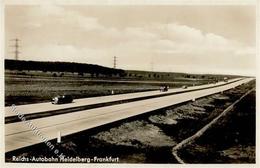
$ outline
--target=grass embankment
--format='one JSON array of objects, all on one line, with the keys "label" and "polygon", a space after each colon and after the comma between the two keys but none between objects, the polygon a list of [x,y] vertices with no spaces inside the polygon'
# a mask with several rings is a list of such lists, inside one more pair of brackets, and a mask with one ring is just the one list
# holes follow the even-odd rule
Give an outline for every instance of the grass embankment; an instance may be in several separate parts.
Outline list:
[{"label": "grass embankment", "polygon": [[232,110],[219,120],[220,121],[211,128],[201,137],[194,143],[180,150],[180,155],[182,159],[189,163],[255,163],[255,135],[256,131],[255,110],[255,91],[253,91],[238,103],[233,110]]}]

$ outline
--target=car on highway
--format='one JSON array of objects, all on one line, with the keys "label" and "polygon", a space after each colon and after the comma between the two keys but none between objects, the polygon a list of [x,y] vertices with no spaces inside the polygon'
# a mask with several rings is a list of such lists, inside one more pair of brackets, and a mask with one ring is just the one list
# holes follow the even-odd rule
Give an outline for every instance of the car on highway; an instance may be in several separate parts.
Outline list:
[{"label": "car on highway", "polygon": [[73,101],[73,97],[70,95],[57,95],[59,96],[54,96],[56,97],[52,98],[52,104],[60,104],[71,103]]},{"label": "car on highway", "polygon": [[225,77],[223,78],[224,82],[228,82],[228,77]]},{"label": "car on highway", "polygon": [[164,85],[160,87],[160,92],[167,92],[169,88],[169,86]]},{"label": "car on highway", "polygon": [[183,84],[182,89],[187,89],[188,88],[185,84],[184,86]]}]

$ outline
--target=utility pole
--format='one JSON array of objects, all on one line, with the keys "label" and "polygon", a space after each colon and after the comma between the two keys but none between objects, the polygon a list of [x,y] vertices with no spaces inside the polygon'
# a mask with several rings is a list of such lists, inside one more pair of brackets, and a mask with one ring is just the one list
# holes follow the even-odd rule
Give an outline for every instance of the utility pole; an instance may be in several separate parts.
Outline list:
[{"label": "utility pole", "polygon": [[20,47],[19,42],[20,40],[17,38],[10,40],[15,42],[16,43],[12,46],[10,47],[14,47],[14,51],[13,52],[15,55],[15,60],[18,60],[19,58],[19,53],[20,55],[19,48]]},{"label": "utility pole", "polygon": [[113,67],[115,70],[117,66],[117,58],[118,57],[114,56]]}]

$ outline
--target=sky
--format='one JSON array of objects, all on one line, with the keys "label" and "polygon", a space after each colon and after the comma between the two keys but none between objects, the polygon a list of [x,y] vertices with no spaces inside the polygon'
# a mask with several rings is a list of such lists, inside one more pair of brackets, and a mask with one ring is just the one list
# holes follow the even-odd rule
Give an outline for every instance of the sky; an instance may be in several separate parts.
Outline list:
[{"label": "sky", "polygon": [[96,64],[113,67],[113,57],[117,56],[117,68],[135,70],[200,73],[236,74],[247,75],[256,75],[256,53],[255,6],[246,5],[240,6],[230,5],[224,6],[188,5],[190,6],[172,5],[126,5],[122,6],[116,5],[111,5],[107,6],[103,5],[47,5],[5,5],[5,58],[10,59],[15,59],[12,46],[14,42],[10,39],[20,38],[19,60],[52,61],[60,61]]}]

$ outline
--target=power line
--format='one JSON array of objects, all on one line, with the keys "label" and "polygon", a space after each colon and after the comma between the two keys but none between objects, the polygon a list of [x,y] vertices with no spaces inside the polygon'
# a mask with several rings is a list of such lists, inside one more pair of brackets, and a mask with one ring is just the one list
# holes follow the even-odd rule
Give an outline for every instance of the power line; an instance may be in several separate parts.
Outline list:
[{"label": "power line", "polygon": [[117,58],[118,57],[114,56],[113,67],[115,70],[117,66]]},{"label": "power line", "polygon": [[15,60],[18,60],[19,58],[20,50],[19,52],[19,47],[22,47],[19,45],[19,41],[21,41],[17,38],[13,39],[10,41],[14,41],[15,44],[12,46],[9,47],[14,47],[14,51],[13,52],[15,55]]}]

